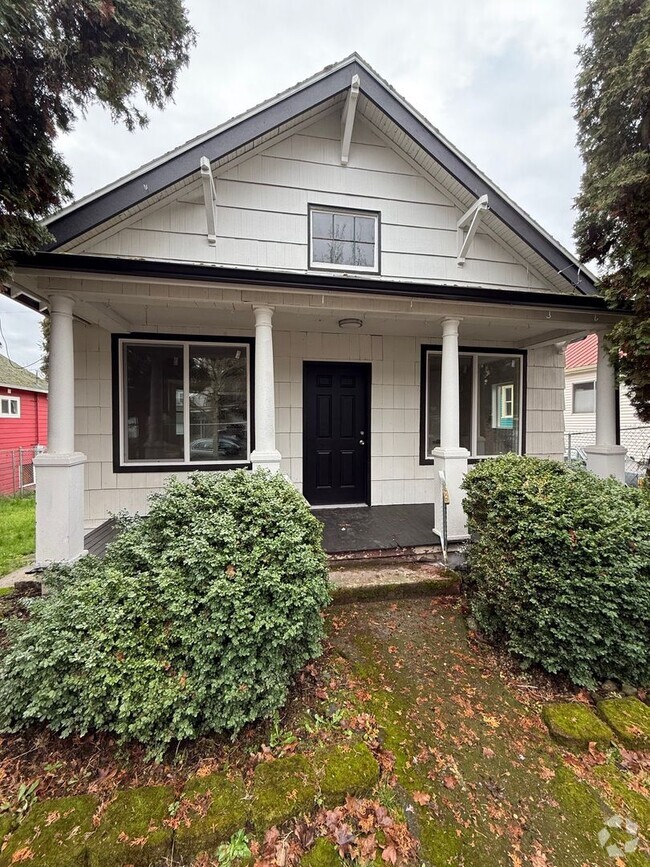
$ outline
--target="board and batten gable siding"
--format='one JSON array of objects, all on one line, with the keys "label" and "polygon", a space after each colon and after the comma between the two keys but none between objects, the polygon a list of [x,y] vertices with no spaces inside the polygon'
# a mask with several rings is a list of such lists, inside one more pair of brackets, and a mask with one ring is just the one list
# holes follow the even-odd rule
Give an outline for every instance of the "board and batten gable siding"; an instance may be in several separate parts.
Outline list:
[{"label": "board and batten gable siding", "polygon": [[[434,466],[420,466],[419,451],[420,352],[423,339],[400,336],[275,330],[274,335],[277,446],[282,456],[281,468],[302,491],[303,367],[304,360],[359,361],[372,363],[371,420],[371,491],[372,505],[431,502]],[[75,322],[75,448],[88,456],[85,471],[85,517],[88,528],[99,525],[113,512],[146,513],[148,495],[161,489],[170,474],[183,478],[187,473],[156,472],[118,473],[113,472],[111,335],[101,328]],[[563,364],[552,347],[528,352],[527,425],[526,445],[528,454],[561,459],[563,448]],[[218,336],[251,336],[253,332],[221,329]],[[178,333],[196,334],[196,328],[176,328]]]},{"label": "board and batten gable siding", "polygon": [[356,121],[348,167],[340,165],[340,115],[337,111],[262,151],[221,170],[215,178],[217,205],[217,246],[208,245],[205,210],[200,189],[181,200],[156,205],[138,219],[131,218],[122,229],[117,225],[96,239],[71,247],[71,251],[103,255],[211,263],[223,265],[305,272],[308,268],[308,204],[336,207],[381,212],[381,276],[388,279],[474,283],[486,286],[555,291],[538,273],[485,231],[477,232],[464,267],[457,266],[457,223],[463,211],[413,164],[385,143],[360,116]]}]

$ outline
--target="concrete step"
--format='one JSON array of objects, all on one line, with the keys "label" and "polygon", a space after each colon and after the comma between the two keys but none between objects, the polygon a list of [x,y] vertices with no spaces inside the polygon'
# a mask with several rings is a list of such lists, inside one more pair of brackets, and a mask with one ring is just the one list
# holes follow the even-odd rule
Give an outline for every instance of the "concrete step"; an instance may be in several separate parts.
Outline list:
[{"label": "concrete step", "polygon": [[333,586],[333,600],[335,604],[447,595],[457,595],[460,591],[461,578],[457,572],[438,563],[427,561],[395,561],[389,562],[384,558],[374,560],[330,562],[330,580]]}]

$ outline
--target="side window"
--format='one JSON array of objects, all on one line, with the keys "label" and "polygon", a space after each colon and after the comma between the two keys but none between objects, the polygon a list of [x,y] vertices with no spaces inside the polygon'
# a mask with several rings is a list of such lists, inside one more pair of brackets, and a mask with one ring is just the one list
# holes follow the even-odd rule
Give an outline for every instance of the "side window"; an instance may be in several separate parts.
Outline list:
[{"label": "side window", "polygon": [[595,381],[588,381],[590,382],[573,383],[573,390],[572,411],[574,414],[579,413],[591,413],[595,412]]}]

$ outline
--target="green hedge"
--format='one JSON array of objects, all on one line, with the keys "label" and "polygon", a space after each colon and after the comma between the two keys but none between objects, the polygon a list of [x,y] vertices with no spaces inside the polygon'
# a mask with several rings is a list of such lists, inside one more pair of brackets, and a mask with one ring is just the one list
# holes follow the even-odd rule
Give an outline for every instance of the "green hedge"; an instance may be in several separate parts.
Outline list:
[{"label": "green hedge", "polygon": [[628,488],[613,480],[602,480],[584,469],[552,461],[510,455],[482,462],[469,472],[464,484],[471,542],[468,549],[469,587],[472,611],[483,632],[522,658],[524,665],[539,664],[549,672],[567,674],[576,684],[590,686],[610,677],[640,685],[650,685],[650,502],[647,491]]},{"label": "green hedge", "polygon": [[321,653],[322,609],[329,602],[327,566],[321,543],[322,528],[299,493],[281,476],[243,470],[229,473],[195,473],[184,483],[172,479],[163,493],[152,497],[148,518],[124,519],[121,535],[102,561],[87,556],[71,567],[51,571],[52,594],[30,604],[30,619],[9,623],[9,645],[0,661],[0,730],[8,732],[40,721],[62,734],[108,731],[144,742],[159,754],[170,741],[217,731],[236,732],[248,722],[266,716],[284,703],[291,678],[307,661]]}]

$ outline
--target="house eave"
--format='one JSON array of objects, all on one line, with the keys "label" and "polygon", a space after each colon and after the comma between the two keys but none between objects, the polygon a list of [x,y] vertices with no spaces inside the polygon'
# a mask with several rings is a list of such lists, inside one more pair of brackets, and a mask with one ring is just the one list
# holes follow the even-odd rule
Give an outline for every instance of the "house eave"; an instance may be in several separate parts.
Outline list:
[{"label": "house eave", "polygon": [[66,272],[79,277],[100,275],[123,278],[184,281],[251,286],[297,290],[415,298],[488,304],[506,304],[516,306],[602,312],[611,312],[602,296],[554,293],[478,286],[474,287],[411,282],[351,276],[252,269],[146,259],[133,259],[50,252],[39,252],[35,254],[15,253],[14,257],[17,267],[43,274]]}]

